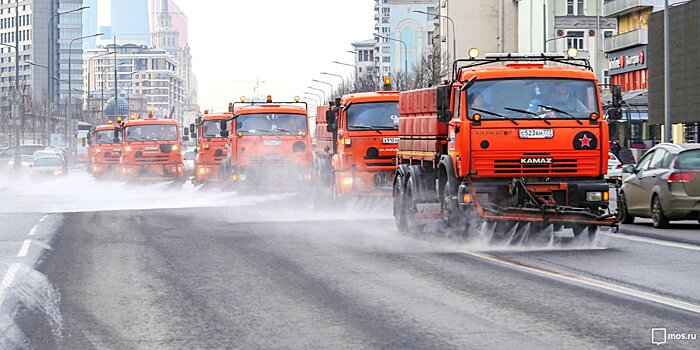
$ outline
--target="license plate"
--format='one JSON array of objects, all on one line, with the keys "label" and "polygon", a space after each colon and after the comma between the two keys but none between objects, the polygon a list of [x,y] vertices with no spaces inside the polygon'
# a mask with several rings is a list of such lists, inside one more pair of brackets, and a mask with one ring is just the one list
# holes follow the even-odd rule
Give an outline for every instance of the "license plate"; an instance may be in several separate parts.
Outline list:
[{"label": "license plate", "polygon": [[280,140],[264,140],[263,143],[264,146],[280,146],[282,143],[282,141]]},{"label": "license plate", "polygon": [[383,138],[383,144],[398,144],[399,142],[399,138]]},{"label": "license plate", "polygon": [[522,139],[546,139],[553,138],[553,129],[523,129],[519,131],[519,137]]},{"label": "license plate", "polygon": [[149,146],[144,148],[145,151],[158,151],[159,149],[159,147],[158,147]]}]

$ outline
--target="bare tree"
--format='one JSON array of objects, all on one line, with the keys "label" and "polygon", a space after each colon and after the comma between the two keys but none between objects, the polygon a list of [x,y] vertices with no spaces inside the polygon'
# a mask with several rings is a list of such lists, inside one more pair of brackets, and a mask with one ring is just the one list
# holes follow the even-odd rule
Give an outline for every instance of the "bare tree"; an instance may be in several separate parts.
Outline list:
[{"label": "bare tree", "polygon": [[450,71],[450,63],[448,57],[443,56],[439,48],[434,46],[430,51],[426,52],[414,66],[413,69],[413,77],[412,88],[424,88],[440,84],[443,77],[448,76]]}]

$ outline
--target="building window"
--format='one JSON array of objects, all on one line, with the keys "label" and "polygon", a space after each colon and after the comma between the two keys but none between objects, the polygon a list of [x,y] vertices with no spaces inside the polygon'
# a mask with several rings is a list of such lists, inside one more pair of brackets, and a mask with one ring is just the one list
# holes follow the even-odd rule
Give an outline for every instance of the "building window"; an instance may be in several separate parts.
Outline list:
[{"label": "building window", "polygon": [[584,35],[584,31],[567,31],[567,48],[571,48],[573,47],[579,50],[584,50],[584,42],[585,44]]},{"label": "building window", "polygon": [[567,15],[576,15],[581,16],[585,15],[584,11],[585,5],[584,0],[567,0]]},{"label": "building window", "polygon": [[389,16],[390,14],[390,8],[386,7],[382,8],[382,14],[385,16]]},{"label": "building window", "polygon": [[389,63],[390,61],[390,56],[386,56],[382,57],[382,62]]}]

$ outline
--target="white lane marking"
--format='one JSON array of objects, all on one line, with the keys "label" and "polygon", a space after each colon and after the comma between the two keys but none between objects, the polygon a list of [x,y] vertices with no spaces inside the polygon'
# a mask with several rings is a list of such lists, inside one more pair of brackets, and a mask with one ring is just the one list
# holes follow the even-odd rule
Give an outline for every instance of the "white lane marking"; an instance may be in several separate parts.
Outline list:
[{"label": "white lane marking", "polygon": [[44,215],[41,219],[40,217],[39,222],[43,222],[50,217],[50,214],[46,214],[48,215]]},{"label": "white lane marking", "polygon": [[25,240],[18,254],[17,253],[17,257],[24,257],[27,255],[29,247],[31,243],[31,240]]},{"label": "white lane marking", "polygon": [[613,238],[617,238],[644,243],[660,245],[669,247],[700,251],[700,246],[682,243],[667,241],[656,239],[638,236],[616,233],[618,234],[601,233],[604,235]]},{"label": "white lane marking", "polygon": [[16,275],[21,265],[18,263],[13,263],[9,268],[4,278],[0,284],[0,309],[1,309],[7,294],[8,289],[12,286]]},{"label": "white lane marking", "polygon": [[503,265],[535,273],[556,279],[560,279],[603,289],[611,291],[652,302],[700,314],[700,305],[698,305],[662,296],[625,287],[583,276],[571,273],[557,272],[542,268],[533,266],[492,255],[473,252],[459,251],[461,253],[476,257]]},{"label": "white lane marking", "polygon": [[39,226],[39,224],[37,224],[33,226],[29,232],[28,236],[33,236],[37,233]]}]

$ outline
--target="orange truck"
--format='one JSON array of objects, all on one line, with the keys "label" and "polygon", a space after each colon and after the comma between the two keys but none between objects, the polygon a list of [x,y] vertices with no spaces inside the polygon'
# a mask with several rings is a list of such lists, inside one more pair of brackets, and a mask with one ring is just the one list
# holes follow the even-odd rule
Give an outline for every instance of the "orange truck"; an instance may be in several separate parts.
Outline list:
[{"label": "orange truck", "polygon": [[375,92],[350,94],[337,99],[334,106],[319,106],[317,112],[317,125],[315,156],[315,193],[320,196],[329,195],[336,200],[345,197],[360,197],[383,196],[390,197],[392,193],[392,183],[396,167],[395,159],[399,141],[399,93],[395,91],[379,91]]},{"label": "orange truck", "polygon": [[206,110],[204,115],[198,119],[196,124],[190,124],[190,136],[197,139],[197,153],[195,161],[195,176],[192,180],[194,184],[201,184],[209,182],[221,182],[224,178],[220,175],[219,170],[223,161],[228,157],[229,152],[227,147],[230,143],[229,138],[224,138],[220,135],[221,131],[220,125],[222,120],[226,120],[232,118],[232,113],[210,113]]},{"label": "orange truck", "polygon": [[572,228],[575,237],[584,235],[593,240],[599,226],[615,226],[618,221],[617,214],[611,212],[609,205],[609,187],[604,178],[608,159],[608,123],[602,116],[602,105],[597,81],[588,61],[560,54],[491,54],[483,58],[474,57],[456,61],[453,66],[454,80],[448,84],[425,89],[402,92],[400,98],[400,141],[397,156],[397,173],[393,183],[394,217],[400,230],[420,231],[427,221],[441,219],[451,235],[469,236],[477,227],[494,224],[494,238],[526,234],[519,229],[527,225],[527,231],[551,225],[555,228]]},{"label": "orange truck", "polygon": [[97,126],[88,136],[88,168],[94,177],[98,177],[119,176],[119,166],[122,149],[121,138],[121,134],[118,132],[119,126],[111,124]]},{"label": "orange truck", "polygon": [[123,122],[118,132],[122,139],[122,152],[120,160],[121,178],[127,180],[169,180],[184,181],[183,157],[181,147],[181,138],[179,125],[176,120],[149,118],[145,119],[133,119]]},{"label": "orange truck", "polygon": [[230,139],[230,152],[221,165],[221,174],[230,188],[266,188],[278,190],[282,188],[288,188],[305,191],[310,189],[312,178],[312,144],[309,132],[309,119],[306,104],[295,98],[295,102],[281,102],[273,103],[270,95],[265,102],[245,102],[244,98],[232,106],[233,114],[230,118],[221,121],[221,135]]}]

